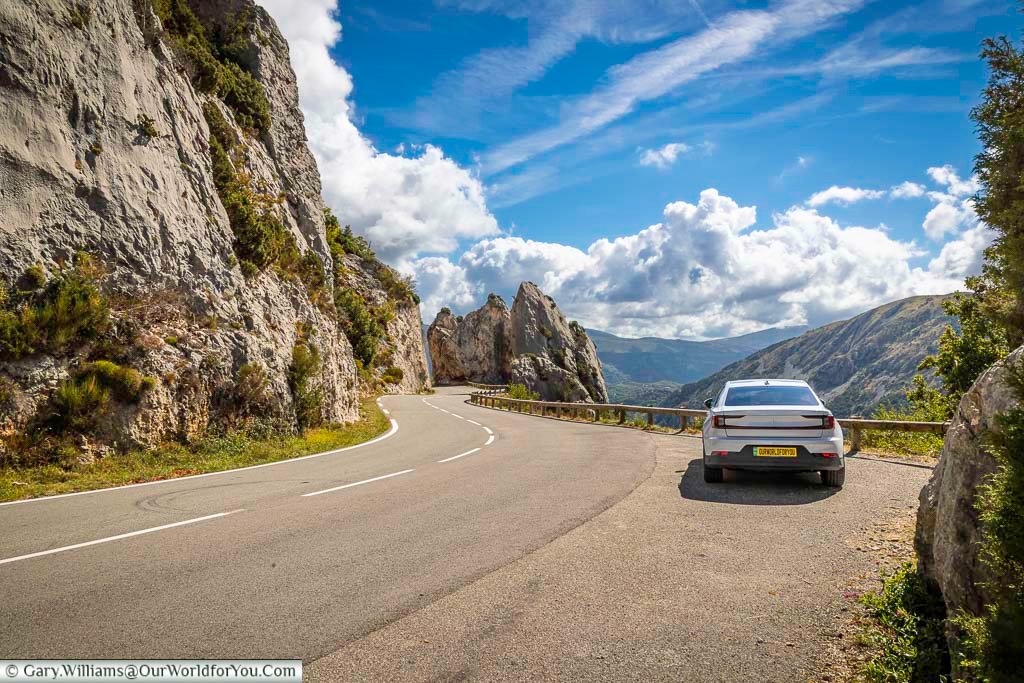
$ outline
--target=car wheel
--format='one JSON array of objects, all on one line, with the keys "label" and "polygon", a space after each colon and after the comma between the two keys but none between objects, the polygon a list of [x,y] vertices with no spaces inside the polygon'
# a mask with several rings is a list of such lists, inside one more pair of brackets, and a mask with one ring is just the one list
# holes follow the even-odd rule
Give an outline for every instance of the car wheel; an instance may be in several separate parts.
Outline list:
[{"label": "car wheel", "polygon": [[820,472],[823,484],[830,487],[840,488],[843,487],[845,480],[845,467],[838,470],[828,470]]},{"label": "car wheel", "polygon": [[704,479],[705,483],[721,483],[723,480],[723,468],[717,468],[709,467],[705,466],[703,469]]}]

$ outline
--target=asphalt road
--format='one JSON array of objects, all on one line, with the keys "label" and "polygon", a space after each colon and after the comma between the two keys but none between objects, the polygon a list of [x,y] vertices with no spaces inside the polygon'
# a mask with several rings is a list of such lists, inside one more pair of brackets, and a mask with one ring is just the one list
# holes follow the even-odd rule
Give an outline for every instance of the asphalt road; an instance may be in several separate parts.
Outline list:
[{"label": "asphalt road", "polygon": [[[911,508],[930,470],[893,462],[849,458],[847,486],[840,491],[822,488],[811,475],[741,473],[716,486],[702,482],[698,439],[510,414],[467,405],[461,390],[444,388],[436,395],[383,398],[399,429],[385,439],[351,450],[267,467],[85,495],[0,506],[0,657],[301,657],[313,680],[806,680],[819,664],[822,639],[834,637],[849,578],[875,570],[872,554],[858,550],[860,533],[889,510]],[[36,557],[30,555],[155,528],[159,530]]]}]

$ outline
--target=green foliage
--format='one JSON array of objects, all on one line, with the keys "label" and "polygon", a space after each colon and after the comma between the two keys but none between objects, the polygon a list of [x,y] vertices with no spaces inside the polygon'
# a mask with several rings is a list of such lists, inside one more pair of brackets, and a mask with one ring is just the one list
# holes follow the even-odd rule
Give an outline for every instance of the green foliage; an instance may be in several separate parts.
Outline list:
[{"label": "green foliage", "polygon": [[323,413],[324,395],[318,380],[322,369],[322,360],[320,352],[316,345],[304,339],[300,339],[293,348],[292,361],[288,373],[288,380],[295,406],[296,418],[301,429],[307,429],[323,423]]},{"label": "green foliage", "polygon": [[315,251],[309,249],[302,255],[299,266],[300,277],[310,296],[311,302],[326,311],[333,312],[333,303],[323,261]]},{"label": "green foliage", "polygon": [[924,579],[912,564],[906,563],[885,580],[880,593],[869,592],[862,596],[861,601],[878,623],[865,634],[865,639],[874,646],[876,652],[866,664],[863,673],[868,680],[883,683],[915,682],[930,683],[948,675],[950,667],[944,632],[945,608],[941,597],[929,589]]},{"label": "green foliage", "polygon": [[92,155],[97,156],[101,155],[103,151],[102,145],[98,142],[92,142],[89,147],[88,150]]},{"label": "green foliage", "polygon": [[450,308],[446,306],[445,306],[440,309],[440,314],[447,315],[451,315],[452,312]]},{"label": "green foliage", "polygon": [[299,261],[294,238],[281,221],[278,210],[281,198],[257,191],[250,175],[237,171],[232,155],[237,151],[237,143],[227,122],[215,104],[208,102],[204,105],[204,113],[210,132],[211,159],[215,186],[228,217],[235,239],[233,247],[247,278],[273,265],[277,265],[287,272]]},{"label": "green foliage", "polygon": [[199,91],[219,97],[232,111],[236,120],[243,128],[265,133],[269,130],[271,120],[269,104],[263,87],[244,67],[240,60],[247,47],[252,18],[249,14],[234,23],[226,32],[216,31],[211,41],[204,28],[185,0],[153,0],[153,6],[164,27],[192,68],[192,83]]},{"label": "green foliage", "polygon": [[137,117],[136,126],[142,136],[150,139],[160,137],[160,134],[155,124],[155,120],[151,117],[141,112]]},{"label": "green foliage", "polygon": [[98,285],[101,273],[90,258],[83,254],[76,256],[74,268],[60,270],[41,291],[24,293],[9,297],[0,309],[0,360],[16,359],[42,352],[61,354],[83,341],[94,339],[109,326],[109,306]]},{"label": "green foliage", "polygon": [[35,264],[27,268],[23,276],[23,280],[27,288],[32,291],[38,290],[44,287],[47,281],[46,275],[43,267],[39,264]]},{"label": "green foliage", "polygon": [[110,392],[95,375],[80,377],[63,381],[51,397],[52,413],[49,422],[52,430],[61,434],[69,432],[86,433],[94,429],[98,420],[107,410],[110,400]]},{"label": "green foliage", "polygon": [[[921,375],[916,375],[913,380],[913,385],[906,393],[908,407],[881,406],[872,414],[872,419],[884,420],[940,422],[949,419],[950,403],[948,397],[937,389],[929,385]],[[904,453],[933,456],[939,456],[944,439],[940,434],[871,430],[867,430],[862,433],[862,445],[866,448],[872,448],[892,453]]]},{"label": "green foliage", "polygon": [[143,376],[138,370],[122,366],[107,360],[98,360],[86,364],[78,371],[77,376],[79,381],[92,379],[105,389],[109,389],[116,400],[127,403],[134,403],[140,400],[143,394],[154,387],[156,379]]},{"label": "green foliage", "polygon": [[232,399],[236,411],[245,416],[249,415],[265,404],[268,396],[267,391],[269,384],[268,374],[264,366],[258,363],[247,363],[239,366],[232,390]]},{"label": "green foliage", "polygon": [[986,261],[982,276],[969,283],[970,288],[980,294],[986,316],[1002,325],[1011,348],[1024,343],[1024,185],[1021,181],[1024,173],[1024,55],[1006,36],[984,40],[981,56],[989,63],[989,80],[980,104],[972,111],[983,151],[976,157],[975,167],[982,189],[975,200],[976,210],[980,218],[996,232],[996,239],[986,253]]},{"label": "green foliage", "polygon": [[325,207],[324,212],[327,241],[334,259],[339,260],[346,254],[353,254],[367,261],[374,261],[376,257],[368,241],[364,238],[353,233],[350,226],[341,227],[338,220],[329,209]]},{"label": "green foliage", "polygon": [[352,289],[340,287],[336,284],[335,293],[335,304],[342,317],[342,327],[353,348],[355,357],[362,362],[364,366],[368,368],[372,367],[378,352],[379,345],[385,336],[385,331],[377,320],[370,312],[363,299]]},{"label": "green foliage", "polygon": [[[1018,680],[1020,663],[1024,660],[1024,566],[1024,407],[1017,407],[997,417],[999,429],[993,436],[992,453],[997,463],[997,470],[979,490],[975,503],[980,518],[983,536],[980,559],[988,567],[992,580],[985,586],[994,599],[979,618],[961,614],[958,622],[968,636],[965,640],[968,647],[963,656],[968,666],[977,669],[980,679],[996,682]],[[1024,367],[1011,368],[1017,395],[1024,398]]]},{"label": "green foliage", "polygon": [[69,14],[69,21],[76,29],[84,30],[87,26],[91,18],[92,9],[86,4],[81,2],[77,2],[72,4]]},{"label": "green foliage", "polygon": [[524,384],[513,384],[508,386],[506,394],[510,398],[524,400],[539,400],[540,396],[539,393],[530,391]]},{"label": "green foliage", "polygon": [[417,305],[421,302],[415,291],[415,282],[411,276],[401,276],[396,271],[385,264],[377,261],[375,274],[387,292],[390,299],[398,303],[405,303]]},{"label": "green foliage", "polygon": [[[986,317],[979,297],[957,293],[942,304],[948,314],[959,318],[960,332],[948,325],[940,336],[938,353],[925,357],[919,369],[933,369],[941,379],[946,399],[946,409],[942,419],[948,419],[953,413],[961,398],[982,372],[1009,353],[1009,348],[1004,330]],[[915,397],[908,396],[912,403],[917,399],[926,407],[932,405],[933,395],[923,394]]]},{"label": "green foliage", "polygon": [[404,377],[404,373],[402,369],[395,366],[391,366],[386,369],[382,376],[382,381],[387,384],[400,384]]}]

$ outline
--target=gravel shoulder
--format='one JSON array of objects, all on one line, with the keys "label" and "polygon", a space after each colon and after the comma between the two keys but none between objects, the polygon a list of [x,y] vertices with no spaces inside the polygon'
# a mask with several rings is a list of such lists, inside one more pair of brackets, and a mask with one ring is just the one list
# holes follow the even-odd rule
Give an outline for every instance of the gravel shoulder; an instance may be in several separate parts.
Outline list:
[{"label": "gravel shoulder", "polygon": [[838,492],[819,486],[816,475],[730,473],[722,486],[703,483],[699,438],[636,433],[656,448],[656,466],[650,477],[619,503],[532,553],[313,663],[306,671],[311,680],[667,680],[712,681],[747,680],[798,681],[816,678],[835,654],[849,623],[849,587],[855,578],[878,575],[877,553],[870,548],[870,530],[916,507],[918,494],[931,469],[894,460],[848,458],[847,487]]}]

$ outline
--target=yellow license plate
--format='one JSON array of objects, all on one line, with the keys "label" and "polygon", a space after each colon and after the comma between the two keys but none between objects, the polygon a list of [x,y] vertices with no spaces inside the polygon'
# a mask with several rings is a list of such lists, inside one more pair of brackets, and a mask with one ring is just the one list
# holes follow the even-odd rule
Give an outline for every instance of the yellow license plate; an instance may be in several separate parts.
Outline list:
[{"label": "yellow license plate", "polygon": [[790,447],[755,447],[755,456],[762,457],[797,457],[797,449]]}]

